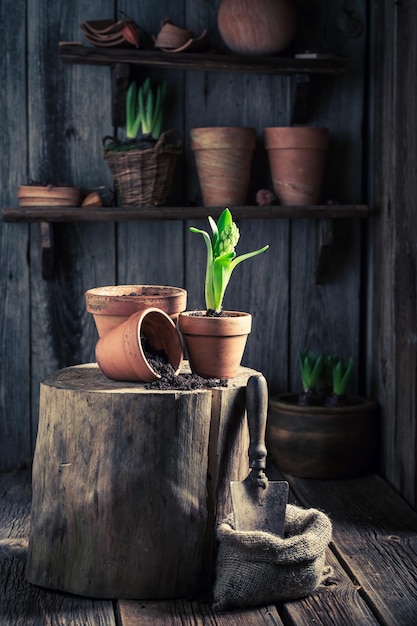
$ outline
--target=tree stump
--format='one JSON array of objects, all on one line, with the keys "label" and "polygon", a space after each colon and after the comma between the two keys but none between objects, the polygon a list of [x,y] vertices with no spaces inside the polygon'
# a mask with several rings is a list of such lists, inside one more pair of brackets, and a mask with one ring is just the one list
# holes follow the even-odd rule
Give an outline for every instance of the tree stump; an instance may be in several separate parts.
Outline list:
[{"label": "tree stump", "polygon": [[208,588],[213,574],[215,527],[232,509],[229,484],[231,480],[243,480],[248,473],[248,432],[245,416],[245,392],[247,379],[257,371],[242,367],[228,386],[189,391],[147,390],[144,384],[112,381],[106,378],[95,363],[61,369],[41,382],[39,426],[33,468],[33,493],[27,574],[28,581],[38,585],[85,596],[103,598],[158,599],[188,596]]}]

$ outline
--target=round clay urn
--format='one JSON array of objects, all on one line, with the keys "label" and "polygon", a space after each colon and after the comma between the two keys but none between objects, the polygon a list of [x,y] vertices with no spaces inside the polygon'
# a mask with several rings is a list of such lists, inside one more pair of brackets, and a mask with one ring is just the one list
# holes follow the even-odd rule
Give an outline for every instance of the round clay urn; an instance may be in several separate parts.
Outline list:
[{"label": "round clay urn", "polygon": [[219,7],[217,19],[219,31],[225,44],[234,52],[242,54],[263,55],[268,55],[276,53],[287,47],[294,37],[296,28],[296,12],[293,0],[222,0]]},{"label": "round clay urn", "polygon": [[165,353],[168,361],[172,366],[176,374],[179,372],[183,358],[181,339],[173,321],[164,311],[156,308],[147,308],[132,315],[124,322],[99,339],[96,346],[96,357],[97,363],[104,374],[110,379],[124,381],[151,382],[161,377],[149,361],[143,345],[144,338],[152,350]]},{"label": "round clay urn", "polygon": [[252,317],[250,313],[234,311],[224,311],[222,316],[207,316],[205,311],[186,311],[179,314],[178,327],[183,337],[184,342],[192,372],[204,378],[230,379],[236,376],[243,356],[248,335],[251,331]]},{"label": "round clay urn", "polygon": [[154,307],[162,310],[166,313],[176,322],[179,312],[184,311],[186,307],[187,294],[186,290],[177,287],[154,285],[118,285],[98,287],[88,290],[85,294],[87,311],[93,315],[97,329],[100,338],[126,320],[134,313],[149,307]]},{"label": "round clay urn", "polygon": [[324,479],[346,478],[359,475],[369,471],[374,471],[378,456],[379,436],[378,402],[362,397],[350,398],[350,403],[346,406],[334,407],[312,406],[298,406],[296,393],[285,393],[270,398],[266,435],[268,451],[274,462],[281,471],[297,477]]}]

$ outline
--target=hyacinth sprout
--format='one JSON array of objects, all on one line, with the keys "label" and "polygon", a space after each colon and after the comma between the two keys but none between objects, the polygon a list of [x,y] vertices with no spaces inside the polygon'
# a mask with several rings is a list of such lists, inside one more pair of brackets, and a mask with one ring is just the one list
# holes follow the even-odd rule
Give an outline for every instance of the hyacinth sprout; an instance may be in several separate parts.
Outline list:
[{"label": "hyacinth sprout", "polygon": [[245,260],[262,253],[268,249],[269,244],[255,251],[236,256],[235,248],[240,236],[239,230],[233,219],[229,209],[225,207],[216,224],[215,220],[209,215],[208,219],[212,232],[212,237],[205,231],[194,227],[190,228],[191,232],[203,235],[207,250],[207,261],[205,283],[205,296],[207,315],[220,315],[225,291],[233,271],[238,264]]}]

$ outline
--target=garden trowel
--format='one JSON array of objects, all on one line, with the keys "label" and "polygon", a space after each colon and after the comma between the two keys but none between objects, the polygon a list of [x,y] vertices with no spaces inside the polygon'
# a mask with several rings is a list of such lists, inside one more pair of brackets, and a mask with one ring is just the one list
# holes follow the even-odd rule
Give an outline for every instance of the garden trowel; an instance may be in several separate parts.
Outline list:
[{"label": "garden trowel", "polygon": [[250,472],[246,479],[240,482],[231,481],[231,492],[235,521],[236,530],[250,531],[257,530],[269,532],[280,536],[284,535],[285,516],[288,494],[288,481],[277,481],[269,482],[265,474],[267,450],[265,444],[265,436],[268,401],[268,393],[266,379],[261,375],[253,375],[248,379],[246,391],[246,409],[250,436],[249,461]]}]

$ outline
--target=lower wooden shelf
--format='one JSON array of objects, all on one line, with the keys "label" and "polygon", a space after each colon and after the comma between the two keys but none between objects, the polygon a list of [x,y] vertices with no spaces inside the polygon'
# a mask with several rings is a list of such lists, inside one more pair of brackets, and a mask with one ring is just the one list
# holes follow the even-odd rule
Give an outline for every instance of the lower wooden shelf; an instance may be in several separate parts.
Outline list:
[{"label": "lower wooden shelf", "polygon": [[[205,218],[210,215],[216,219],[225,207],[155,207],[151,206],[129,207],[37,207],[2,208],[3,222],[53,222],[92,221],[115,222],[145,220],[183,220]],[[236,206],[230,207],[235,219],[292,219],[311,218],[315,219],[360,218],[367,218],[370,213],[368,205],[329,205],[307,206],[286,206],[274,205],[272,206]]]}]

